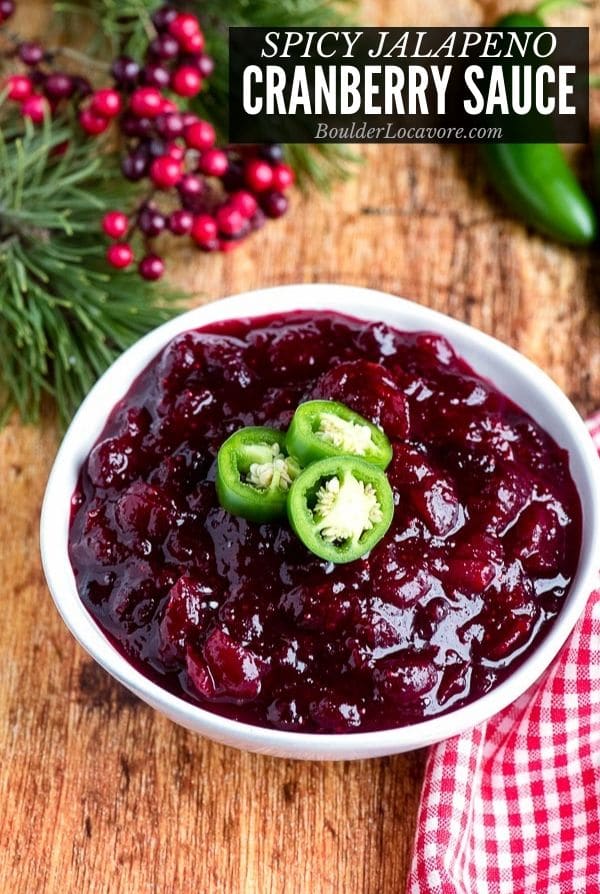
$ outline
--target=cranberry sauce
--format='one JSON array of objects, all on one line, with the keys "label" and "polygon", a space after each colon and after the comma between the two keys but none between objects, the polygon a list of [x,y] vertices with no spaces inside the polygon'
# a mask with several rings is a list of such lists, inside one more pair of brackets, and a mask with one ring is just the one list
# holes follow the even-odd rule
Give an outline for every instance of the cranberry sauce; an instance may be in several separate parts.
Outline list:
[{"label": "cranberry sauce", "polygon": [[[114,410],[83,468],[73,502],[69,552],[82,600],[104,631],[135,666],[170,691],[219,714],[251,723],[294,731],[349,732],[391,728],[449,711],[494,688],[542,637],[563,603],[576,567],[580,547],[581,509],[565,453],[531,418],[459,358],[445,339],[432,333],[402,333],[382,323],[367,323],[327,312],[296,312],[258,319],[231,321],[178,335],[146,369]],[[214,487],[216,450],[230,433],[245,425],[269,425],[285,431],[298,404],[309,398],[330,398],[344,403],[383,428],[393,443],[394,457],[387,471],[397,504],[391,529],[366,558],[335,567],[310,554],[285,524],[259,526],[228,514],[218,504]]]}]

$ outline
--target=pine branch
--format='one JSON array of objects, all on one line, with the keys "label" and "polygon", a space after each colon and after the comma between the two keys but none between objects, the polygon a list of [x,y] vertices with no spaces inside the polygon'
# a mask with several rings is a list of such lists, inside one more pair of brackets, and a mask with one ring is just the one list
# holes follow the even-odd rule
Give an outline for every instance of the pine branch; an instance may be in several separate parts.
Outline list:
[{"label": "pine branch", "polygon": [[[207,83],[206,88],[190,106],[213,123],[222,138],[226,138],[228,115],[228,27],[233,26],[277,27],[340,26],[351,23],[348,17],[355,12],[359,0],[219,0],[188,2],[182,1],[176,4],[193,11],[198,15],[206,37],[207,50],[215,60],[215,71]],[[65,19],[72,27],[79,28],[79,20],[92,26],[95,20],[93,47],[98,52],[98,34],[102,34],[108,43],[103,52],[109,55],[124,52],[140,60],[151,29],[151,12],[162,3],[157,0],[59,0],[54,4],[56,9],[68,14]],[[286,146],[288,160],[293,164],[301,186],[312,185],[326,192],[334,181],[347,178],[360,159],[349,147],[332,144],[297,145]]]},{"label": "pine branch", "polygon": [[[117,172],[117,159],[110,153],[99,153],[97,144],[90,140],[77,142],[69,125],[47,121],[42,129],[26,126],[24,131],[4,112],[0,121],[0,355],[0,423],[16,408],[25,422],[37,421],[44,393],[54,397],[62,424],[66,424],[84,395],[116,355],[149,330],[176,313],[175,294],[144,282],[134,273],[108,272],[104,257],[105,246],[98,230],[103,211],[132,199]],[[68,138],[69,144],[64,154],[56,151]]]}]

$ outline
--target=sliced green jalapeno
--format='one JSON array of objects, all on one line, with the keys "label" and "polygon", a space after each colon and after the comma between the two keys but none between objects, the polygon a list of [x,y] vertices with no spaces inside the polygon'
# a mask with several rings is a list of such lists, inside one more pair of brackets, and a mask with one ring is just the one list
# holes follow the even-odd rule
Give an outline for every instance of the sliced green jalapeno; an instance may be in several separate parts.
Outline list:
[{"label": "sliced green jalapeno", "polygon": [[295,413],[286,436],[286,448],[288,453],[297,458],[304,467],[317,460],[344,455],[355,455],[383,469],[387,467],[392,457],[392,447],[386,435],[373,424],[341,403],[328,400],[314,400],[300,404]]},{"label": "sliced green jalapeno", "polygon": [[232,434],[222,445],[217,456],[216,490],[221,506],[233,514],[258,523],[264,523],[285,517],[288,491],[292,482],[301,472],[299,464],[282,450],[286,436],[280,432],[266,427],[246,427]]},{"label": "sliced green jalapeno", "polygon": [[[509,207],[528,224],[544,234],[561,242],[574,245],[588,245],[597,237],[598,225],[594,208],[574,174],[561,147],[554,143],[527,144],[491,143],[480,147],[491,183]],[[550,7],[574,5],[568,0],[561,4],[543,2],[531,12],[515,12],[507,14],[496,23],[497,27],[508,29],[521,28],[544,28],[543,13]]]},{"label": "sliced green jalapeno", "polygon": [[393,494],[385,473],[380,468],[360,458],[349,456],[339,456],[316,461],[302,471],[290,487],[287,504],[288,516],[292,529],[308,549],[321,558],[334,563],[347,563],[361,557],[371,550],[384,536],[392,521],[394,509]]}]

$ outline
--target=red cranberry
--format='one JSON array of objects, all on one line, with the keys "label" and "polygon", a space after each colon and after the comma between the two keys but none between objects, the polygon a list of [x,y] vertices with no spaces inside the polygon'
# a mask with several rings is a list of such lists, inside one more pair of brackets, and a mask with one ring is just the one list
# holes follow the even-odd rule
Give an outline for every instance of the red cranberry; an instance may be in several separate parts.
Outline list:
[{"label": "red cranberry", "polygon": [[165,216],[159,211],[152,207],[146,205],[140,211],[137,222],[141,232],[150,237],[156,237],[165,229],[166,223]]},{"label": "red cranberry", "polygon": [[273,170],[267,162],[257,159],[253,159],[246,163],[244,171],[245,180],[250,189],[257,193],[271,188],[273,180]]},{"label": "red cranberry", "polygon": [[256,698],[260,693],[262,686],[262,680],[267,673],[268,667],[261,659],[248,649],[233,640],[222,631],[217,629],[211,632],[207,638],[203,650],[204,656],[212,676],[219,690],[230,696],[243,699]]},{"label": "red cranberry", "polygon": [[115,514],[116,521],[124,532],[130,534],[134,533],[140,537],[156,541],[164,540],[175,521],[175,507],[165,494],[153,487],[143,482],[134,482],[127,490],[123,492],[116,503]]},{"label": "red cranberry", "polygon": [[310,705],[310,716],[318,724],[319,728],[332,733],[344,733],[361,728],[364,708],[351,698],[347,698],[342,695],[331,693]]},{"label": "red cranberry", "polygon": [[127,410],[121,422],[119,429],[119,434],[128,435],[133,442],[139,442],[149,431],[152,419],[149,412],[145,407],[133,406]]},{"label": "red cranberry", "polygon": [[241,190],[233,194],[229,200],[229,205],[239,211],[242,216],[248,219],[251,219],[255,213],[258,207],[257,201],[251,193],[245,190]]},{"label": "red cranberry", "polygon": [[167,30],[171,22],[178,16],[178,12],[176,8],[168,4],[165,4],[153,12],[151,18],[153,24],[157,31],[161,32]]},{"label": "red cranberry", "polygon": [[295,178],[293,169],[288,164],[276,164],[272,170],[272,186],[274,190],[281,191],[285,191],[293,185]]},{"label": "red cranberry", "polygon": [[75,85],[72,78],[67,74],[56,72],[48,76],[44,83],[44,92],[48,98],[57,101],[70,98],[73,94],[75,89]]},{"label": "red cranberry", "polygon": [[145,65],[141,73],[141,79],[144,85],[154,87],[160,90],[167,88],[170,82],[170,74],[167,68],[159,64],[150,63]]},{"label": "red cranberry", "polygon": [[101,117],[112,118],[119,114],[121,110],[121,100],[117,91],[109,88],[105,88],[97,91],[92,95],[91,107],[94,112]]},{"label": "red cranberry", "polygon": [[171,20],[168,25],[169,33],[179,41],[198,33],[200,30],[199,22],[196,16],[186,13],[180,13]]},{"label": "red cranberry", "polygon": [[130,88],[136,86],[140,72],[140,67],[138,63],[129,56],[119,56],[113,62],[111,66],[111,74],[117,85],[122,88]]},{"label": "red cranberry", "polygon": [[208,121],[198,120],[185,127],[184,137],[187,145],[192,148],[200,150],[206,150],[211,148],[215,145],[216,137],[215,130]]},{"label": "red cranberry", "polygon": [[481,655],[491,661],[501,661],[505,659],[516,650],[524,645],[529,638],[537,616],[536,608],[532,604],[530,612],[504,616],[492,625],[486,627],[481,646]]},{"label": "red cranberry", "polygon": [[514,554],[519,557],[524,567],[529,573],[548,576],[556,573],[560,566],[560,562],[565,550],[565,532],[564,527],[566,516],[562,507],[557,508],[551,503],[534,502],[522,512],[517,521],[508,533],[506,539]]},{"label": "red cranberry", "polygon": [[200,73],[195,67],[187,66],[182,66],[173,73],[171,77],[171,87],[174,92],[180,96],[185,97],[190,97],[194,96],[200,91],[202,84],[202,79]]},{"label": "red cranberry", "polygon": [[416,485],[411,489],[410,496],[415,508],[432,532],[439,536],[446,536],[455,529],[460,522],[460,515],[461,507],[453,483],[443,477],[427,479],[420,485]]},{"label": "red cranberry", "polygon": [[226,153],[221,150],[216,148],[211,148],[202,153],[199,160],[199,170],[207,176],[221,177],[227,170],[229,164]]},{"label": "red cranberry", "polygon": [[312,390],[312,397],[339,400],[383,429],[388,436],[404,440],[409,434],[409,413],[408,402],[398,383],[390,372],[379,364],[360,360],[340,364],[324,375],[315,385]]},{"label": "red cranberry", "polygon": [[159,59],[165,61],[175,59],[179,52],[179,44],[169,33],[162,33],[152,40],[149,46],[148,53],[149,57]]},{"label": "red cranberry", "polygon": [[117,485],[127,483],[134,472],[134,465],[135,461],[129,443],[123,438],[110,438],[99,442],[90,453],[87,464],[87,472],[93,484],[100,488],[107,488]]},{"label": "red cranberry", "polygon": [[206,54],[202,54],[196,61],[196,65],[203,79],[209,78],[213,74],[215,67],[214,59]]},{"label": "red cranberry", "polygon": [[157,158],[167,154],[165,141],[158,138],[151,138],[143,144],[143,148],[150,158]]},{"label": "red cranberry", "polygon": [[184,127],[181,114],[176,113],[162,114],[158,116],[155,123],[158,134],[166,139],[173,139],[179,137],[183,132]]},{"label": "red cranberry", "polygon": [[122,172],[125,178],[131,181],[137,181],[145,176],[148,166],[149,159],[147,153],[139,149],[122,159],[121,166]]},{"label": "red cranberry", "polygon": [[0,0],[0,23],[7,21],[13,15],[15,11],[15,5],[14,0]]},{"label": "red cranberry", "polygon": [[216,220],[212,216],[204,214],[195,217],[191,231],[192,238],[201,246],[206,246],[216,239],[218,231]]},{"label": "red cranberry", "polygon": [[344,590],[338,594],[333,590],[331,584],[324,584],[317,587],[300,585],[283,594],[279,602],[279,607],[284,613],[289,615],[300,629],[317,633],[325,631],[329,633],[340,631],[351,622],[354,608],[354,600]]},{"label": "red cranberry", "polygon": [[29,119],[36,124],[41,123],[44,119],[45,114],[49,113],[49,107],[46,99],[42,96],[34,94],[23,101],[21,105],[21,114]]},{"label": "red cranberry", "polygon": [[482,558],[474,556],[470,557],[449,559],[447,563],[447,571],[443,574],[446,585],[458,591],[477,594],[482,592],[493,582],[496,573],[494,565]]},{"label": "red cranberry", "polygon": [[201,178],[194,174],[185,174],[178,183],[177,187],[182,203],[186,209],[191,211],[198,210],[201,200],[205,193],[205,183]]},{"label": "red cranberry", "polygon": [[188,644],[186,651],[186,670],[189,681],[194,690],[203,697],[210,700],[214,698],[216,694],[215,684],[212,676],[208,669],[206,661]]},{"label": "red cranberry", "polygon": [[22,42],[18,49],[18,55],[20,59],[26,66],[31,67],[38,65],[44,59],[44,52],[42,47],[39,43],[33,42]]},{"label": "red cranberry", "polygon": [[109,211],[104,216],[102,222],[102,227],[105,234],[111,238],[115,239],[119,239],[123,237],[127,231],[129,222],[127,217],[123,212],[117,211]]},{"label": "red cranberry", "polygon": [[425,603],[418,606],[416,611],[414,623],[414,629],[421,638],[429,642],[437,630],[439,626],[449,614],[450,610],[450,605],[447,600],[441,597],[434,597]]},{"label": "red cranberry", "polygon": [[167,189],[176,185],[182,176],[181,163],[177,161],[169,156],[162,156],[157,158],[152,162],[150,170],[150,176],[153,182],[158,188]]},{"label": "red cranberry", "polygon": [[[198,247],[204,252],[213,252],[222,250],[221,240],[214,238],[216,239],[209,240],[205,242],[198,243]],[[232,245],[236,245],[236,243],[231,243]]]},{"label": "red cranberry", "polygon": [[159,630],[161,660],[169,665],[184,659],[188,638],[201,632],[206,632],[210,621],[214,615],[214,610],[210,608],[209,603],[214,602],[216,592],[211,586],[188,575],[179,578],[169,592],[165,611]]},{"label": "red cranberry", "polygon": [[121,130],[124,135],[128,137],[148,137],[153,133],[154,125],[152,120],[146,117],[138,118],[129,111],[127,111],[121,116],[119,124]]},{"label": "red cranberry", "polygon": [[224,235],[234,236],[242,231],[246,225],[246,218],[242,215],[238,209],[229,205],[225,205],[217,211],[216,216],[217,227],[220,233]]},{"label": "red cranberry", "polygon": [[145,117],[150,118],[155,118],[161,113],[163,105],[163,97],[159,90],[153,87],[139,87],[131,94],[130,105],[131,109],[134,115],[139,118]]},{"label": "red cranberry", "polygon": [[72,78],[74,89],[74,94],[81,99],[83,99],[91,95],[93,91],[91,84],[87,78],[75,74]]},{"label": "red cranberry", "polygon": [[193,225],[194,219],[192,213],[184,209],[179,209],[172,212],[168,219],[168,227],[172,234],[179,236],[182,235],[186,235],[190,233]]},{"label": "red cranberry", "polygon": [[301,731],[306,727],[308,720],[307,714],[296,699],[291,699],[277,698],[268,706],[266,715],[269,722],[272,726],[278,729],[294,731]]},{"label": "red cranberry", "polygon": [[182,162],[185,158],[185,149],[181,145],[176,142],[169,142],[166,147],[166,154],[177,161]]},{"label": "red cranberry", "polygon": [[[103,566],[114,565],[118,564],[124,560],[126,553],[124,546],[118,543],[113,532],[103,518],[98,523],[90,526],[86,531],[85,544],[94,562]],[[110,597],[110,603],[115,597],[114,590]]]},{"label": "red cranberry", "polygon": [[230,193],[240,190],[245,190],[247,186],[244,179],[243,166],[239,160],[229,158],[229,166],[225,174],[222,178],[222,183],[225,190]]},{"label": "red cranberry", "polygon": [[467,684],[467,675],[470,668],[470,662],[461,660],[456,652],[449,650],[446,654],[446,666],[436,693],[436,697],[438,704],[442,706],[448,704],[449,701],[464,691]]},{"label": "red cranberry", "polygon": [[191,54],[201,54],[204,48],[205,43],[203,33],[199,31],[187,37],[180,42],[182,49]]},{"label": "red cranberry", "polygon": [[6,85],[8,89],[8,98],[18,102],[22,102],[32,94],[33,86],[31,79],[23,75],[13,75],[7,79]]},{"label": "red cranberry", "polygon": [[95,113],[90,107],[89,107],[82,110],[79,115],[79,121],[81,126],[85,132],[91,135],[97,135],[105,131],[108,127],[110,123],[108,119]]},{"label": "red cranberry", "polygon": [[107,247],[106,256],[107,260],[110,265],[118,269],[124,268],[130,265],[133,260],[133,252],[130,245],[127,243],[116,243]]},{"label": "red cranberry", "polygon": [[401,656],[382,660],[373,675],[384,696],[400,703],[416,700],[432,690],[438,680],[438,672],[429,654],[421,654],[411,649],[405,649]]},{"label": "red cranberry", "polygon": [[283,193],[269,190],[261,196],[261,205],[262,209],[267,216],[271,218],[276,219],[282,216],[287,212],[289,205],[287,198]]},{"label": "red cranberry", "polygon": [[275,165],[283,161],[284,154],[283,147],[279,144],[266,144],[268,145],[261,146],[259,150],[259,157],[264,160],[274,165]]},{"label": "red cranberry", "polygon": [[165,268],[164,262],[160,256],[153,254],[149,254],[142,258],[138,266],[138,270],[142,278],[151,281],[158,280],[163,276]]}]

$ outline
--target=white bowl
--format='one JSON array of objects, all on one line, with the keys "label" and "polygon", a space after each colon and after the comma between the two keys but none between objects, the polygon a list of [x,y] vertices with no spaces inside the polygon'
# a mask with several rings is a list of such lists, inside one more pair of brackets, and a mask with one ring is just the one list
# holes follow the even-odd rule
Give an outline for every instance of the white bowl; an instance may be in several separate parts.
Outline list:
[{"label": "white bowl", "polygon": [[[420,305],[379,292],[354,287],[334,285],[296,285],[261,290],[218,301],[185,313],[148,334],[123,354],[101,378],[84,401],[67,432],[54,463],[46,491],[41,518],[41,550],[45,574],[59,612],[79,643],[113,676],[151,706],[186,727],[225,744],[277,756],[310,759],[354,759],[393,754],[432,744],[457,734],[484,721],[520,696],[542,673],[557,654],[581,614],[596,577],[600,540],[600,462],[582,419],[567,398],[541,370],[511,348],[469,326]],[[578,489],[583,511],[583,538],[578,569],[563,607],[546,635],[517,669],[491,692],[454,712],[406,727],[366,733],[327,735],[279,731],[237,722],[202,709],[166,691],[136,670],[111,644],[80,601],[68,555],[70,503],[80,469],[114,405],[126,393],[134,379],[173,337],[185,330],[228,318],[255,316],[300,308],[338,311],[369,320],[382,320],[402,330],[435,330],[448,338],[461,356],[524,409],[568,451],[571,473]]]}]

